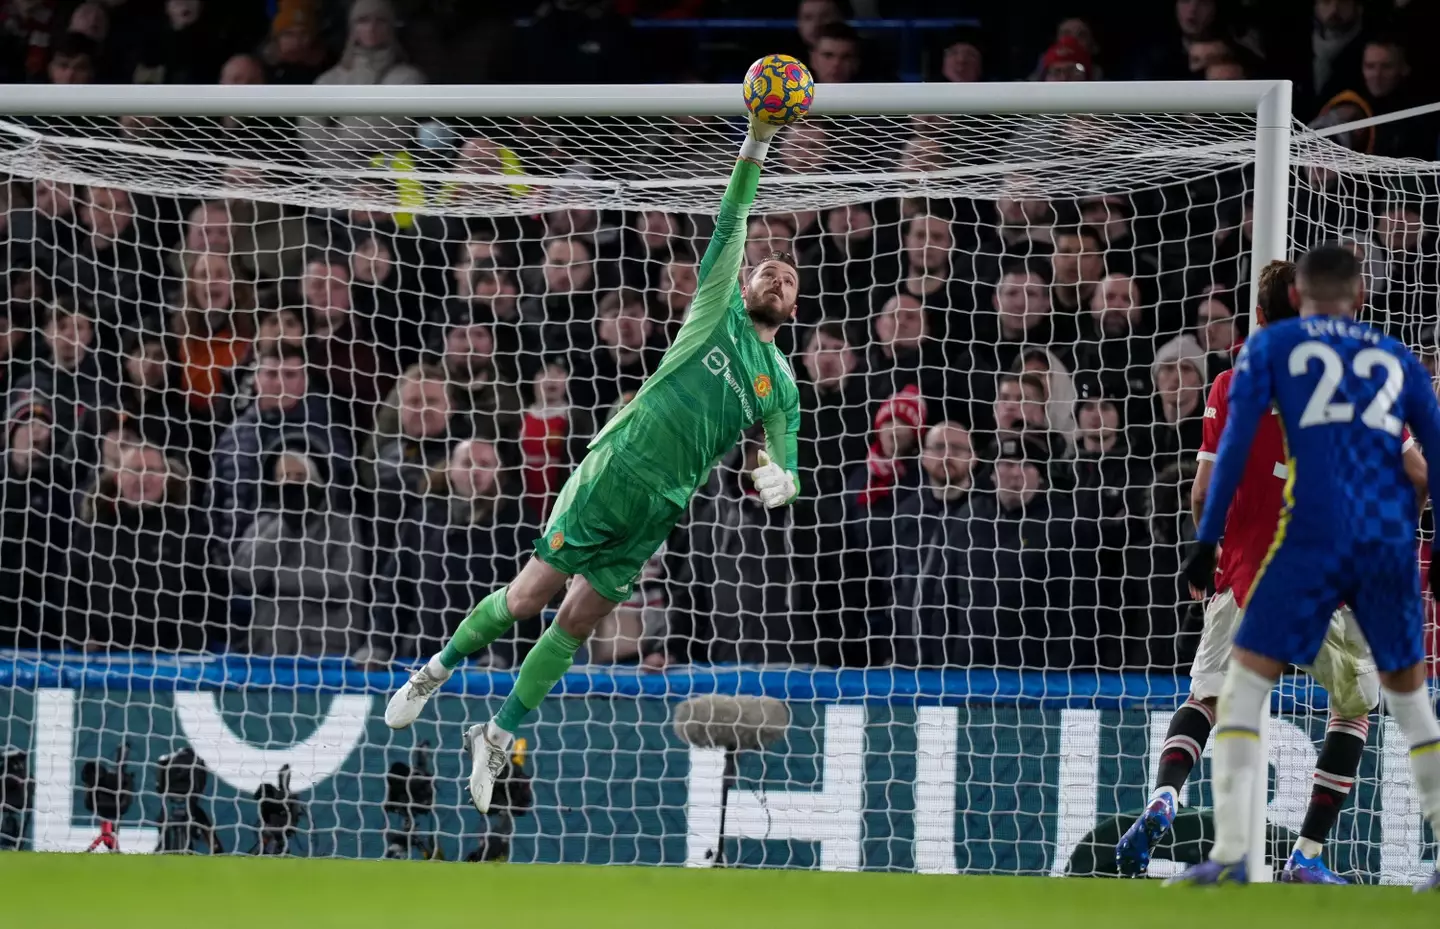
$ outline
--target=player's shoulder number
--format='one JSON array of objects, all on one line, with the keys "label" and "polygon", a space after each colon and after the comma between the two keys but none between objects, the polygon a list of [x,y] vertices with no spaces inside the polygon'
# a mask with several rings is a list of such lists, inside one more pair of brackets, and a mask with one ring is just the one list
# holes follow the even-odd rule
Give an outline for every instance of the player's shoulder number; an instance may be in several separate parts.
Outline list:
[{"label": "player's shoulder number", "polygon": [[[1327,343],[1309,339],[1295,345],[1288,355],[1288,371],[1291,376],[1304,376],[1309,369],[1311,362],[1318,361],[1321,367],[1320,377],[1302,413],[1299,423],[1300,428],[1327,424],[1352,422],[1355,415],[1355,404],[1332,401],[1344,377],[1344,361],[1336,350]],[[1351,363],[1351,369],[1359,378],[1370,379],[1379,371],[1384,373],[1384,383],[1360,416],[1361,422],[1366,426],[1398,437],[1403,430],[1403,422],[1389,411],[1400,397],[1404,384],[1404,366],[1394,355],[1382,348],[1368,347],[1356,353]]]}]

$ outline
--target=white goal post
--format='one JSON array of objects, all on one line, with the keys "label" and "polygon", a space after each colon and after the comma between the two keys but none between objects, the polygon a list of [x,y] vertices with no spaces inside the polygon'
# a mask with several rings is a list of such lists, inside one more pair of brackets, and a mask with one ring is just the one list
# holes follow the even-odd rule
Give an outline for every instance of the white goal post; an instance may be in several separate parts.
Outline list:
[{"label": "white goal post", "polygon": [[[552,702],[584,705],[574,720],[557,708],[541,724],[550,744],[538,744],[537,753],[551,749],[558,761],[536,761],[536,781],[559,782],[579,771],[586,782],[582,793],[563,796],[547,784],[545,796],[562,798],[551,809],[537,809],[523,843],[534,859],[705,864],[714,839],[705,830],[726,821],[726,837],[751,843],[751,862],[824,868],[911,867],[936,872],[991,870],[1065,874],[1081,840],[1103,816],[1125,811],[1152,773],[1142,758],[1124,783],[1102,788],[1094,782],[1103,763],[1102,745],[1156,751],[1154,734],[1182,694],[1169,673],[1093,660],[1074,673],[1064,666],[1009,666],[1003,659],[975,660],[975,668],[999,667],[993,683],[970,667],[920,660],[912,673],[899,655],[927,633],[896,624],[857,647],[892,649],[874,667],[844,671],[826,669],[837,662],[817,645],[792,673],[772,649],[757,658],[743,649],[747,586],[757,586],[740,570],[734,648],[725,654],[742,665],[760,665],[758,672],[692,671],[672,655],[665,676],[594,670],[570,675]],[[546,217],[569,210],[625,213],[614,225],[615,237],[631,242],[652,234],[650,213],[681,217],[659,234],[693,240],[688,247],[698,257],[705,238],[697,233],[724,189],[728,168],[718,169],[695,148],[671,151],[645,134],[697,119],[695,133],[705,145],[733,140],[734,122],[743,111],[739,85],[597,85],[597,86],[9,86],[0,105],[0,169],[10,180],[111,188],[150,198],[171,197],[188,203],[241,203],[248,200],[323,216],[354,211],[435,218],[450,252],[469,244],[463,224],[473,219],[529,221],[546,230]],[[890,220],[871,210],[871,221],[887,224],[893,255],[877,247],[873,259],[895,259],[908,247],[899,243],[916,218],[902,201],[968,197],[978,201],[1031,197],[1035,201],[1067,201],[1067,213],[1139,191],[1154,193],[1151,213],[1125,217],[1181,228],[1177,252],[1183,265],[1189,249],[1211,232],[1191,230],[1185,210],[1207,214],[1214,227],[1238,230],[1242,209],[1248,211],[1248,255],[1232,256],[1247,280],[1231,282],[1231,304],[1255,294],[1260,271],[1270,260],[1289,257],[1292,226],[1292,158],[1300,151],[1310,160],[1296,170],[1325,165],[1392,177],[1412,169],[1382,159],[1363,160],[1295,129],[1289,81],[955,84],[856,84],[818,87],[808,122],[823,127],[803,143],[787,148],[785,129],[770,158],[751,217],[901,202]],[[374,757],[403,758],[423,735],[437,749],[436,774],[453,779],[458,771],[458,719],[484,710],[511,683],[504,670],[469,672],[444,712],[445,724],[411,736],[376,735],[376,702],[399,679],[405,662],[369,648],[368,631],[355,628],[381,585],[379,560],[405,545],[389,535],[373,542],[375,564],[353,568],[353,583],[343,593],[328,593],[326,631],[338,631],[343,644],[323,649],[330,658],[303,652],[316,666],[287,667],[279,656],[273,667],[233,643],[226,655],[188,658],[173,666],[162,657],[125,667],[74,651],[0,659],[0,736],[22,742],[57,780],[40,790],[31,837],[37,849],[71,847],[89,840],[88,826],[71,821],[72,779],[80,751],[88,758],[113,755],[113,746],[131,737],[152,763],[160,751],[153,733],[136,731],[156,691],[174,690],[171,749],[191,743],[215,774],[218,805],[230,811],[216,817],[244,835],[238,820],[249,813],[248,797],[260,783],[271,783],[282,761],[297,771],[297,788],[327,791],[307,854],[372,855],[384,830],[361,825],[359,793],[383,793],[383,766],[356,760],[357,745],[375,749]],[[505,170],[464,172],[447,162],[364,158],[340,162],[315,156],[316,149],[287,147],[255,128],[261,120],[353,120],[362,132],[403,125],[410,134],[428,121],[448,121],[446,152],[464,135],[463,126],[484,134],[491,126],[519,124],[548,158],[547,136],[565,137],[579,150],[557,168],[493,157]],[[743,767],[742,783],[720,811],[725,764],[712,750],[688,749],[690,773],[675,775],[666,759],[684,766],[687,750],[677,744],[665,721],[667,701],[703,692],[760,693],[794,699],[808,727],[798,790],[790,782],[789,759],[776,762],[785,774],[765,770],[768,761]],[[913,780],[914,829],[902,831],[913,847],[891,864],[872,848],[883,811],[863,805],[866,787],[882,780],[866,756],[866,726],[906,728],[905,737],[888,736],[888,764],[903,758],[904,777]],[[449,858],[463,853],[486,828],[446,786],[436,801],[435,833]],[[789,577],[760,585],[786,588],[780,599],[757,601],[781,614],[779,626],[764,627],[766,645],[781,645],[807,634],[822,643],[827,633],[801,614],[821,609],[789,594]],[[636,607],[637,623],[653,634],[649,609],[676,610],[674,602],[728,582],[694,568],[704,546],[695,544],[684,571],[671,571],[655,584],[676,596]],[[201,688],[234,694],[262,667],[266,699],[295,748],[257,747],[272,727],[260,705],[220,694],[218,712],[201,694],[184,692],[195,687],[190,669],[200,667]],[[1401,812],[1387,838],[1384,879],[1401,881],[1400,869],[1418,861],[1420,834]],[[539,393],[553,347],[516,340],[515,394]],[[959,834],[977,789],[1020,798],[981,836]],[[974,782],[957,782],[956,752],[988,750],[957,745],[956,728],[970,723],[992,741],[985,767],[965,762]],[[78,680],[126,691],[135,707],[113,718],[86,706]],[[1192,180],[1229,173],[1242,177],[1236,190],[1192,203],[1173,190]],[[967,259],[992,259],[998,276],[1005,229],[972,219],[976,243]],[[521,301],[532,277],[544,298],[545,274],[558,260],[541,245],[533,262],[512,269]],[[930,126],[946,154],[911,161],[911,152],[898,142],[914,125]],[[821,314],[867,331],[889,306],[853,300],[863,306]],[[860,458],[846,474],[861,473],[862,487],[869,425],[875,407],[891,401],[872,392],[860,422]],[[848,270],[836,278],[815,270],[827,307],[845,305]],[[1255,861],[1268,861],[1265,827],[1268,777],[1258,785]],[[587,283],[587,304],[604,313],[603,295],[629,293],[632,284]],[[706,490],[705,532],[729,526],[716,500],[725,492]],[[862,585],[890,581],[875,569],[856,579],[820,573],[808,582],[814,587],[857,580]],[[374,467],[377,453],[352,441],[347,465],[357,472]],[[717,624],[670,635],[692,645],[723,636]],[[240,538],[205,528],[202,551],[225,550]],[[1292,695],[1291,716],[1301,723],[1277,722],[1295,729],[1322,718]],[[864,708],[872,700],[904,718],[884,724],[867,722]],[[45,597],[68,568],[48,562],[30,572],[43,575]],[[969,363],[986,337],[950,336]],[[1122,631],[1119,647],[1146,654],[1145,634]],[[251,599],[265,607],[280,600],[274,588],[250,587]],[[274,256],[276,288],[300,272]],[[1285,770],[1305,782],[1285,789],[1308,792],[1308,769],[1298,763]],[[712,596],[705,606],[691,606],[707,619],[727,610]],[[985,689],[991,710],[975,713],[967,700]],[[107,297],[110,277],[90,278],[93,297]],[[155,842],[154,817],[129,816]],[[1171,630],[1156,634],[1173,651],[1185,632]],[[968,249],[953,236],[940,247],[957,258]],[[76,649],[90,641],[66,628],[64,645]],[[1176,299],[1188,306],[1201,296],[1202,284]],[[183,238],[194,228],[194,217],[175,221]],[[94,678],[67,673],[67,666],[93,668]],[[224,566],[231,578],[262,568]],[[114,130],[125,119],[140,118],[139,129]],[[1021,770],[1032,752],[1038,781]],[[1252,880],[1270,880],[1270,868],[1252,869]],[[315,736],[294,722],[317,718]],[[1066,634],[1077,641],[1091,635],[1077,625]],[[629,799],[608,780],[629,780]],[[929,418],[958,418],[944,405]],[[670,268],[655,272],[677,291]],[[792,240],[801,233],[793,216],[786,221]],[[1132,716],[1146,707],[1162,722]],[[622,250],[611,256],[618,266],[633,256]],[[884,159],[865,146],[883,140]],[[495,235],[494,244],[532,246]],[[834,564],[854,554],[848,540]],[[220,712],[241,720],[239,735]],[[39,681],[39,697],[19,692]],[[1233,312],[1253,314],[1254,299]],[[251,266],[267,265],[264,255],[251,256]],[[1387,767],[1384,793],[1397,775]],[[402,266],[407,258],[391,253],[389,259]],[[324,224],[305,225],[307,237]],[[335,695],[325,704],[314,691]],[[1421,196],[1440,199],[1440,187]],[[370,340],[385,349],[383,333]],[[654,780],[654,797],[641,796]],[[475,259],[491,270],[495,259]],[[532,405],[542,413],[547,407],[539,398]]]}]

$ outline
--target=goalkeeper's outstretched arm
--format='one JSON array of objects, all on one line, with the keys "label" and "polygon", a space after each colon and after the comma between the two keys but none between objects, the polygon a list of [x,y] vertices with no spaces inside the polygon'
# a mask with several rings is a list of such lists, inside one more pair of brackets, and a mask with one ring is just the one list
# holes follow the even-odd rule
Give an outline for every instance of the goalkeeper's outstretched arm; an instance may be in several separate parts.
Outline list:
[{"label": "goalkeeper's outstretched arm", "polygon": [[722,319],[731,309],[739,287],[738,278],[744,258],[744,248],[748,215],[756,194],[761,168],[771,139],[780,127],[763,124],[752,119],[719,209],[715,229],[699,266],[697,291],[679,338],[683,337],[686,328],[706,330]]}]

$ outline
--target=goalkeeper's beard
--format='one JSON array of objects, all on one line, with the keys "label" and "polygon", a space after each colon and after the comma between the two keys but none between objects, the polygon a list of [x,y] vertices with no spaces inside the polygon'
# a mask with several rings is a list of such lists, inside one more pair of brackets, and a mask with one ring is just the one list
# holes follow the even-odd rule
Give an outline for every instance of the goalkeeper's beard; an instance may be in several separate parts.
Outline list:
[{"label": "goalkeeper's beard", "polygon": [[758,295],[756,299],[746,304],[746,313],[755,325],[770,328],[778,328],[791,319],[791,309],[778,306],[779,301],[770,294]]}]

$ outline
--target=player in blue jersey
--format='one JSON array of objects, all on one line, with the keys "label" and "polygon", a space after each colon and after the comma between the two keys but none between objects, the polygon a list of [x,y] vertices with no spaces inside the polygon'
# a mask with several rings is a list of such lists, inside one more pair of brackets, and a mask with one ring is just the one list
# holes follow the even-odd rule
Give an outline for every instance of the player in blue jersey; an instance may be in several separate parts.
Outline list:
[{"label": "player in blue jersey", "polygon": [[[1247,340],[1237,359],[1229,397],[1229,420],[1220,444],[1206,508],[1184,570],[1191,584],[1203,588],[1213,576],[1216,548],[1260,418],[1274,404],[1281,420],[1289,463],[1284,506],[1271,549],[1252,588],[1219,699],[1214,753],[1215,841],[1208,861],[1186,871],[1175,882],[1196,884],[1245,883],[1255,781],[1267,768],[1259,754],[1258,733],[1273,687],[1287,665],[1314,662],[1338,602],[1348,603],[1373,651],[1387,707],[1410,745],[1410,760],[1422,811],[1434,829],[1440,829],[1440,727],[1425,685],[1422,599],[1416,558],[1417,496],[1402,464],[1402,434],[1407,423],[1430,459],[1440,452],[1440,412],[1427,371],[1402,343],[1352,318],[1363,297],[1359,262],[1347,248],[1329,244],[1306,253],[1296,268],[1301,318],[1270,325]],[[1440,466],[1429,472],[1431,499],[1440,499]],[[1416,889],[1440,889],[1439,869]],[[1431,572],[1431,591],[1440,589],[1440,572]]]}]

